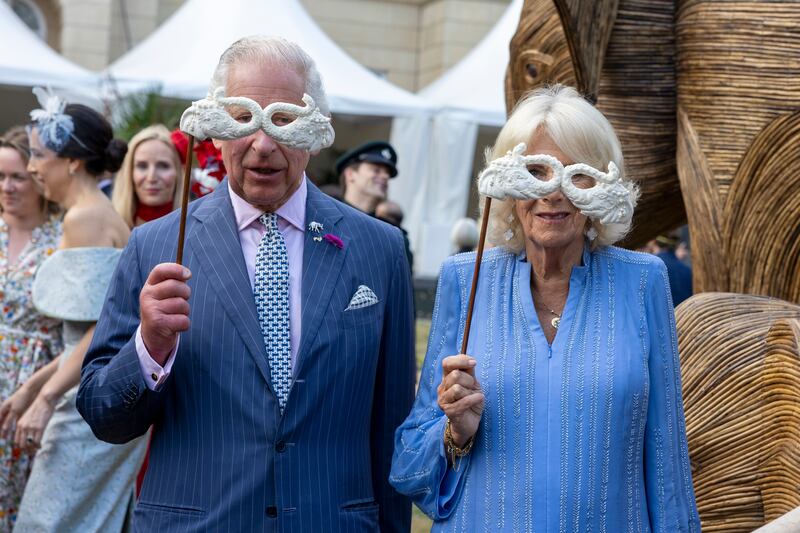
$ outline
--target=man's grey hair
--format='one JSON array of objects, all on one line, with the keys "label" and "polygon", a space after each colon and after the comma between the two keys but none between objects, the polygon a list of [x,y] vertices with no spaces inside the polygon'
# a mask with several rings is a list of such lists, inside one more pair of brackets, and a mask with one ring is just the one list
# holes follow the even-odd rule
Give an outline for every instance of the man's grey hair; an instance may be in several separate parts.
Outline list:
[{"label": "man's grey hair", "polygon": [[211,95],[218,87],[225,87],[230,67],[237,64],[263,61],[277,63],[293,69],[305,79],[305,93],[311,96],[322,114],[330,117],[330,111],[328,102],[321,77],[312,58],[297,44],[280,37],[256,35],[239,39],[226,49],[221,56],[210,83],[210,91]]}]

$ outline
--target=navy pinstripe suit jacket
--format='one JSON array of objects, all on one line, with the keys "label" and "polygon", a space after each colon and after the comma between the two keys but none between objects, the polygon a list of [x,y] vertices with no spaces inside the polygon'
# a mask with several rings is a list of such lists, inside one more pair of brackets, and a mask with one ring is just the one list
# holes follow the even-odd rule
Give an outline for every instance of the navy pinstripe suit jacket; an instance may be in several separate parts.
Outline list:
[{"label": "navy pinstripe suit jacket", "polygon": [[[133,337],[139,322],[138,295],[151,269],[159,263],[174,261],[178,221],[177,212],[135,230],[122,256],[83,367],[77,407],[99,439],[114,443],[128,442],[154,426],[149,466],[135,514],[135,530],[145,532],[201,531],[236,532],[409,531],[411,504],[388,484],[394,431],[410,410],[414,388],[413,326],[410,278],[400,231],[327,197],[309,182],[306,222],[316,221],[345,242],[343,250],[305,233],[302,279],[302,336],[294,382],[282,417],[271,386],[269,366],[225,181],[214,193],[190,204],[184,262],[191,270],[191,328],[183,334],[171,374],[158,391],[148,390],[140,370]],[[380,300],[377,305],[344,312],[357,288],[362,284],[371,288]]]}]

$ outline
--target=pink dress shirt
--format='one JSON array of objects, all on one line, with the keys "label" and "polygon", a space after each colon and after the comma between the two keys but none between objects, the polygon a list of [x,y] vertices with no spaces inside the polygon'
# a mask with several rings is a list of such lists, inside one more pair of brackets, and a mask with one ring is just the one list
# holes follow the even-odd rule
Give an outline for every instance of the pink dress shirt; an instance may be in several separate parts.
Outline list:
[{"label": "pink dress shirt", "polygon": [[[301,304],[302,274],[307,188],[306,176],[304,176],[298,189],[276,212],[278,216],[278,227],[285,240],[289,265],[290,344],[292,367],[296,368],[297,353],[301,336]],[[229,192],[239,235],[240,243],[252,291],[254,280],[256,254],[259,243],[266,230],[258,219],[263,211],[249,204],[228,186]],[[148,388],[155,390],[165,381],[171,370],[177,351],[177,345],[163,367],[153,360],[143,343],[140,325],[136,332],[135,343],[141,369]]]}]

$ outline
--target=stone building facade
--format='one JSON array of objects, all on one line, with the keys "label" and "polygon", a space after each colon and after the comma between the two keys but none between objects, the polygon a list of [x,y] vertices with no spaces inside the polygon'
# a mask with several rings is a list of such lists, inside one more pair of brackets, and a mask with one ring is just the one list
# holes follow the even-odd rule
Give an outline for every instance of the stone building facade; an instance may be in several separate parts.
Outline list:
[{"label": "stone building facade", "polygon": [[[460,59],[481,39],[500,17],[511,0],[301,0],[302,4],[324,31],[347,52],[363,65],[401,87],[415,91],[427,85]],[[182,4],[184,0],[0,0],[8,2],[17,13],[55,49],[71,60],[92,70],[101,70],[144,39]]]}]

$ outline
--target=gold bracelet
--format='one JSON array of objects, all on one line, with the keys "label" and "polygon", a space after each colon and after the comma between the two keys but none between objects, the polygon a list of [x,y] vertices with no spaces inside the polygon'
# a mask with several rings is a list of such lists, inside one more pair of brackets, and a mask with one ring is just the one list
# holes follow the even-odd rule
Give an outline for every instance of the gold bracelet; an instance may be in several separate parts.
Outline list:
[{"label": "gold bracelet", "polygon": [[[474,434],[463,447],[458,447],[455,443],[452,435],[451,424],[449,418],[448,419],[445,426],[444,436],[444,440],[446,452],[450,457],[452,466],[455,471],[459,471],[460,459],[470,453],[474,443]],[[457,463],[456,458],[460,458]]]}]

